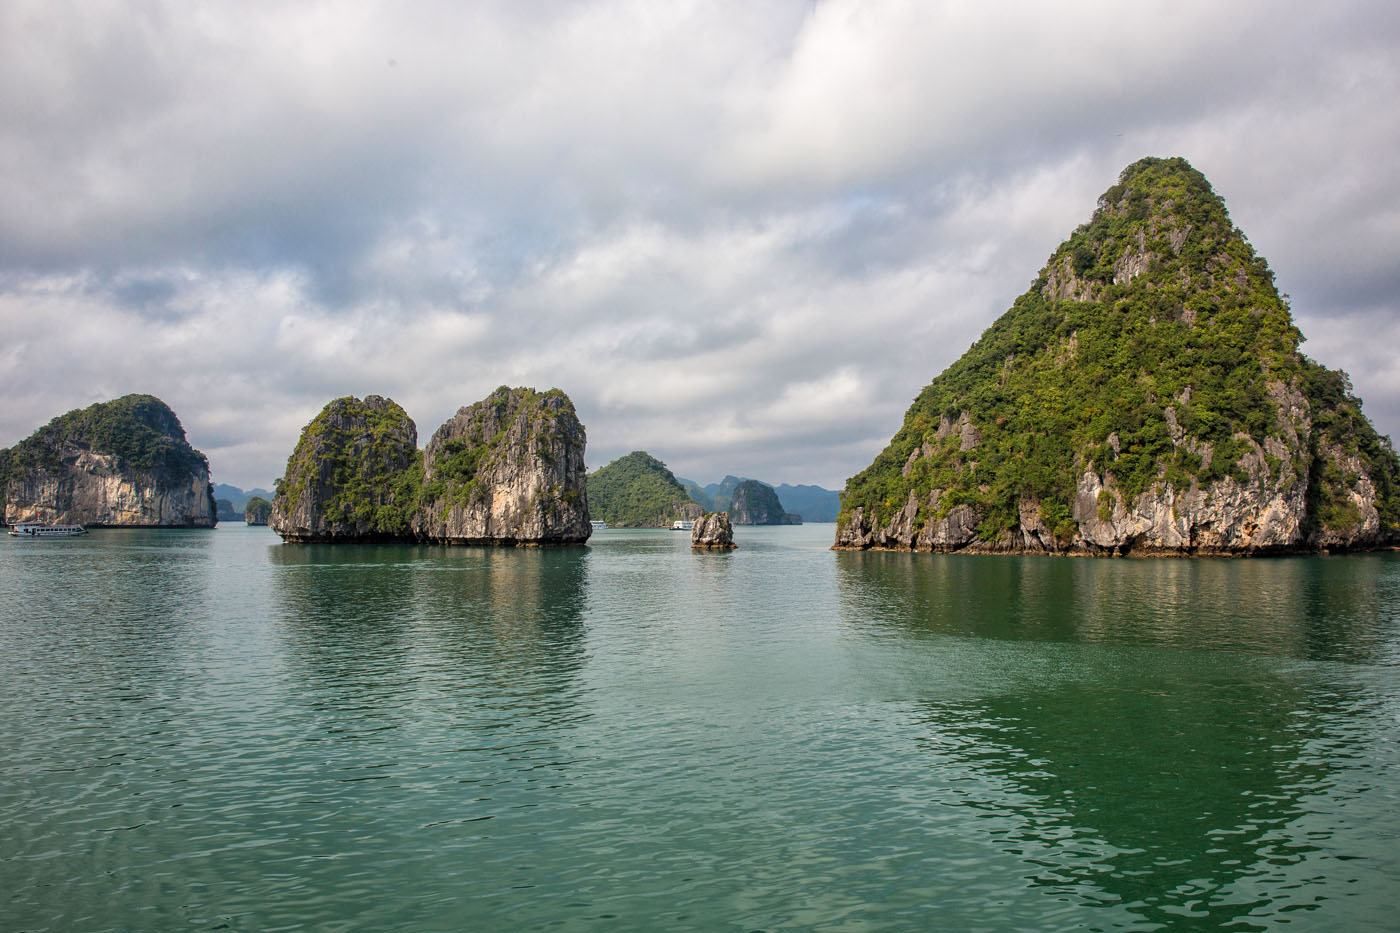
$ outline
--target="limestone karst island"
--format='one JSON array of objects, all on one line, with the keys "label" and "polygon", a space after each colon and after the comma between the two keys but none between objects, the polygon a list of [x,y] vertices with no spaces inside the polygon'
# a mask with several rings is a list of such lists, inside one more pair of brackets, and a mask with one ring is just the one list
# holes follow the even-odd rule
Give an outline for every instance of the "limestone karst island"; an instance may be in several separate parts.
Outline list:
[{"label": "limestone karst island", "polygon": [[1369,548],[1400,536],[1400,464],[1394,450],[1363,415],[1345,374],[1322,367],[1298,351],[1303,339],[1264,259],[1257,255],[1205,178],[1184,160],[1148,158],[1129,166],[1101,198],[1093,216],[1056,250],[1030,287],[967,352],[920,393],[888,446],[845,486],[836,536],[836,548],[941,551],[1120,555],[1253,554]]},{"label": "limestone karst island", "polygon": [[178,417],[165,403],[151,395],[134,394],[60,415],[8,450],[0,450],[0,515],[6,524],[37,523],[56,525],[79,524],[94,527],[167,527],[210,528],[217,522],[208,458],[190,446]]},{"label": "limestone karst island", "polygon": [[545,392],[503,386],[481,401],[462,408],[436,431],[423,452],[418,449],[416,427],[405,411],[391,400],[376,396],[339,398],[329,403],[303,431],[272,502],[271,527],[288,542],[348,542],[414,540],[438,543],[530,545],[583,543],[591,535],[584,468],[585,432],[568,397],[556,388]]}]

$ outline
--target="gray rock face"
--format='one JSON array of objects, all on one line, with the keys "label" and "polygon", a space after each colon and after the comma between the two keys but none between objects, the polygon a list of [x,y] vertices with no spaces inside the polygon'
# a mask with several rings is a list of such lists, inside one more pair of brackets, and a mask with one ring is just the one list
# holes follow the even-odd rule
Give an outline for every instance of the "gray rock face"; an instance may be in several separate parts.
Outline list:
[{"label": "gray rock face", "polygon": [[485,400],[461,409],[436,432],[425,450],[423,500],[412,524],[416,536],[444,543],[557,544],[585,542],[591,534],[586,491],[585,432],[568,397],[558,389],[546,392],[502,387]]},{"label": "gray rock face", "polygon": [[7,453],[8,468],[3,479],[3,515],[6,523],[35,522],[117,527],[214,527],[216,514],[207,460],[188,444],[184,431],[173,411],[152,396],[133,395],[62,415]]},{"label": "gray rock face", "polygon": [[435,433],[425,452],[418,452],[416,426],[399,405],[378,396],[333,400],[304,431],[273,501],[271,525],[287,542],[419,539],[436,543],[527,545],[581,543],[591,535],[584,481],[585,433],[567,396],[558,390],[543,392],[502,387],[481,402],[463,408]]},{"label": "gray rock face", "polygon": [[61,452],[63,467],[60,471],[32,470],[10,478],[4,511],[7,523],[34,522],[122,527],[214,527],[214,510],[207,469],[174,481],[148,473],[129,471],[116,456],[68,447]]},{"label": "gray rock face", "polygon": [[701,515],[692,528],[691,545],[693,549],[712,550],[730,550],[737,547],[733,540],[733,532],[728,513],[722,512],[713,512]]},{"label": "gray rock face", "polygon": [[[1326,432],[1314,431],[1311,405],[1298,387],[1273,383],[1268,394],[1278,413],[1277,431],[1261,444],[1242,433],[1234,437],[1246,450],[1235,462],[1235,473],[1203,487],[1194,482],[1181,489],[1162,478],[1131,500],[1122,493],[1110,463],[1102,471],[1091,464],[1079,478],[1069,529],[1049,527],[1037,500],[1020,500],[1017,526],[1011,531],[990,541],[979,536],[980,513],[968,503],[942,508],[944,491],[936,488],[922,504],[912,492],[902,508],[880,522],[861,509],[855,509],[837,529],[836,548],[985,553],[1073,553],[1094,555],[1259,554],[1366,547],[1383,542],[1376,485],[1360,458],[1329,442]],[[1210,463],[1212,448],[1183,430],[1170,404],[1162,414],[1173,444]],[[1330,521],[1318,520],[1313,500],[1321,492],[1334,498]],[[938,430],[945,435],[959,430],[958,424],[946,421]],[[1322,468],[1309,471],[1314,443]],[[903,470],[907,473],[923,452],[916,450]]]}]

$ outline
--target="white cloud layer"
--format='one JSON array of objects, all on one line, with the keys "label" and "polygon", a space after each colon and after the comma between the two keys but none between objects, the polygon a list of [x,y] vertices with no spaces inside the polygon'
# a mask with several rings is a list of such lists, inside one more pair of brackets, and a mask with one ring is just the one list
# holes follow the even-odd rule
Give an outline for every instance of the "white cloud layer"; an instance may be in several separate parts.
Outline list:
[{"label": "white cloud layer", "polygon": [[454,410],[503,383],[565,388],[590,431],[590,466],[644,448],[701,482],[730,473],[835,486],[869,462],[895,430],[910,399],[1004,310],[1125,165],[1145,155],[1184,155],[1208,176],[1290,294],[1311,355],[1348,371],[1382,432],[1400,434],[1399,294],[1400,150],[1400,14],[1384,2],[1342,2],[1288,10],[1264,2],[1022,5],[897,2],[482,4],[67,3],[15,0],[0,7],[0,390],[0,445],[67,409],[136,390],[171,403],[223,482],[267,486],[280,472],[302,425],[334,395],[387,393],[408,408],[425,437]]}]

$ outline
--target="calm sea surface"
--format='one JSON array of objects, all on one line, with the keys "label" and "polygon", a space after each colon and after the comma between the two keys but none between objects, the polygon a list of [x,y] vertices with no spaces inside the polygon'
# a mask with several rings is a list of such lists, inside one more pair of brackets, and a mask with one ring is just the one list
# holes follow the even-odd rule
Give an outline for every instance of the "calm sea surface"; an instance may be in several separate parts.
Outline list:
[{"label": "calm sea surface", "polygon": [[691,554],[684,533],[605,530],[586,549],[538,550],[283,546],[268,529],[229,525],[213,531],[97,531],[84,539],[0,543],[0,930],[905,930],[1400,929],[1400,553],[1335,558],[1127,561],[830,553],[833,525],[737,530],[737,553]]}]

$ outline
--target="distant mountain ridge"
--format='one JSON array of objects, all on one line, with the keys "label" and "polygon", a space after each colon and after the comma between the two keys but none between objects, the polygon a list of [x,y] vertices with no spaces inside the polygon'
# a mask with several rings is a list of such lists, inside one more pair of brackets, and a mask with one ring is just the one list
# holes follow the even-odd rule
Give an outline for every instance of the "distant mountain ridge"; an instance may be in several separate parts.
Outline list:
[{"label": "distant mountain ridge", "polygon": [[[804,522],[835,522],[839,510],[840,493],[816,485],[764,484],[776,492],[785,513],[800,515]],[[677,477],[677,481],[687,490],[693,500],[708,511],[728,511],[735,489],[750,478],[731,475],[726,475],[722,481],[704,486],[693,480]]]},{"label": "distant mountain ridge", "polygon": [[241,514],[246,507],[249,499],[259,497],[270,501],[274,495],[272,491],[260,488],[244,490],[236,486],[220,483],[213,486],[215,500],[225,500],[229,502],[233,510]]}]

